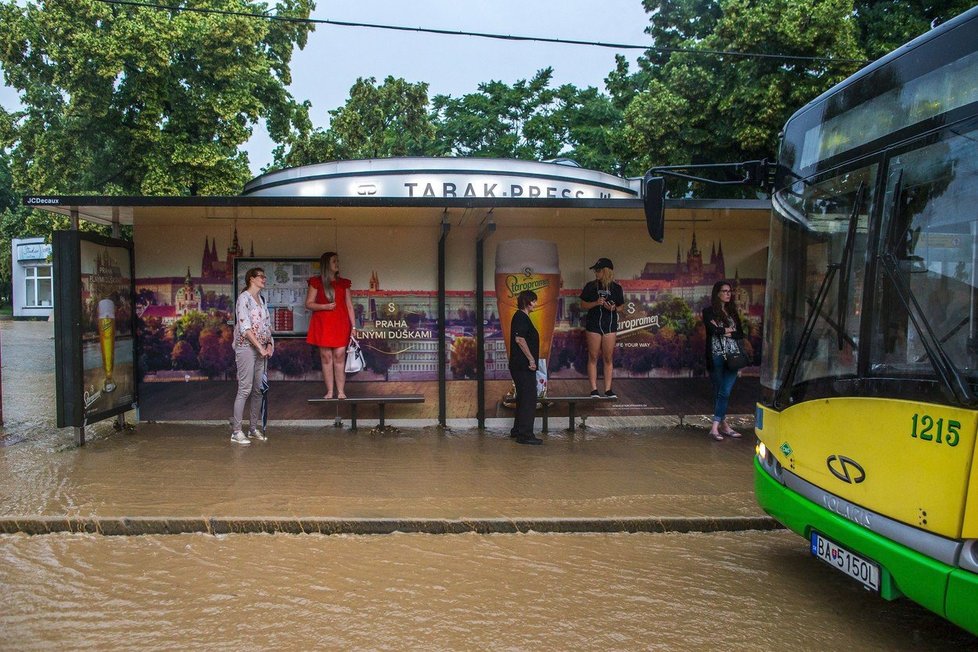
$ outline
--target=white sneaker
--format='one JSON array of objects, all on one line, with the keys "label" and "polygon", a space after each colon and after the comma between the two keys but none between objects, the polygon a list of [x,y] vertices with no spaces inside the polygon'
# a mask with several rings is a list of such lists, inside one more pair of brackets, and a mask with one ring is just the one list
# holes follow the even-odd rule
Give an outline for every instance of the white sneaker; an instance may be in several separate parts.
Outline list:
[{"label": "white sneaker", "polygon": [[231,437],[231,441],[238,444],[245,445],[250,445],[251,443],[244,433],[240,431],[235,431]]},{"label": "white sneaker", "polygon": [[261,430],[256,428],[249,432],[248,437],[261,441],[267,441],[267,437],[263,434]]}]

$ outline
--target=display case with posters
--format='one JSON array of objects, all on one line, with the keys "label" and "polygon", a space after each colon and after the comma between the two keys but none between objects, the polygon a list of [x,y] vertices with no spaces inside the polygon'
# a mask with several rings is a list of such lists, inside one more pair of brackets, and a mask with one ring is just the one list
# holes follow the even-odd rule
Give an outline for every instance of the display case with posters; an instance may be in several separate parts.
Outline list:
[{"label": "display case with posters", "polygon": [[235,258],[234,280],[234,302],[245,287],[244,278],[247,271],[252,268],[261,268],[265,271],[267,279],[263,293],[269,312],[272,324],[272,332],[275,337],[305,337],[308,331],[311,315],[304,306],[307,292],[307,280],[311,277],[319,275],[319,258],[295,258],[281,257],[279,258]]},{"label": "display case with posters", "polygon": [[54,233],[55,324],[58,427],[79,427],[111,417],[137,407],[135,375],[136,346],[134,313],[134,264],[132,243],[80,231],[60,231]]}]

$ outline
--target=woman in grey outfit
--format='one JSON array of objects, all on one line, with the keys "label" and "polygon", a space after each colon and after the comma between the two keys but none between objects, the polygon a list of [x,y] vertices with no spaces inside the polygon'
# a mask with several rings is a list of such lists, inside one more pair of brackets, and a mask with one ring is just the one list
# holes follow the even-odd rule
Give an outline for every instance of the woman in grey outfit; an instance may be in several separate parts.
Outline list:
[{"label": "woman in grey outfit", "polygon": [[[269,312],[260,291],[265,288],[266,278],[264,270],[258,267],[247,270],[245,277],[246,289],[239,296],[236,303],[236,317],[234,347],[237,372],[237,392],[233,409],[231,442],[243,445],[250,445],[250,438],[265,442],[266,437],[259,427],[260,421],[261,395],[260,388],[262,376],[266,370],[267,361],[274,351]],[[245,403],[251,397],[249,431],[247,438],[241,429]]]}]

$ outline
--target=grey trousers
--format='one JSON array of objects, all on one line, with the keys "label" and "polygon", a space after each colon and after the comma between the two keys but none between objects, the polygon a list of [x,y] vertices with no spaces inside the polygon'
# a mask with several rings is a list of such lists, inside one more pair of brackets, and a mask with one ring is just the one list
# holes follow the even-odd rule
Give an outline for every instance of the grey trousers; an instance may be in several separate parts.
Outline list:
[{"label": "grey trousers", "polygon": [[260,389],[261,378],[266,368],[267,359],[263,357],[251,344],[235,348],[235,355],[237,371],[237,392],[234,404],[231,422],[232,432],[241,431],[245,402],[251,397],[250,414],[250,428],[253,430],[259,427],[260,423],[261,394]]}]

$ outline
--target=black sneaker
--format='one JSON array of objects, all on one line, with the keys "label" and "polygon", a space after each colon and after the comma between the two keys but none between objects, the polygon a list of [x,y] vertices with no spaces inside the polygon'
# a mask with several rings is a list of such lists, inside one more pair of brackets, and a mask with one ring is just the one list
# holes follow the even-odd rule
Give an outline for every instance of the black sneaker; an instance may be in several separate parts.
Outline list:
[{"label": "black sneaker", "polygon": [[526,438],[517,438],[517,443],[527,445],[543,445],[543,440],[534,436]]},{"label": "black sneaker", "polygon": [[610,398],[617,398],[617,394],[615,393],[613,389],[610,389],[605,392],[605,397]]},{"label": "black sneaker", "polygon": [[600,398],[601,395],[597,389],[595,389],[590,392],[590,396],[593,398]]}]

